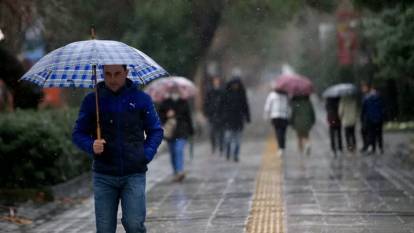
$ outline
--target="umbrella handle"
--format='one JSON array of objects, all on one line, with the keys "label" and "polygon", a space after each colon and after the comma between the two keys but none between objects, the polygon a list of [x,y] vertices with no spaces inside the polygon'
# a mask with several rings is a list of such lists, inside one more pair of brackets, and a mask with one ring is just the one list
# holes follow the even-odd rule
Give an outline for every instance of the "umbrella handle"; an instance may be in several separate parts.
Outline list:
[{"label": "umbrella handle", "polygon": [[99,108],[99,103],[98,88],[97,84],[96,69],[96,65],[92,65],[93,78],[95,87],[95,94],[96,112],[96,119],[97,127],[96,131],[97,135],[97,139],[100,140],[101,138],[101,129],[100,125]]},{"label": "umbrella handle", "polygon": [[[101,132],[99,114],[99,102],[97,82],[96,71],[96,65],[92,65],[92,69],[93,75],[92,80],[93,78],[95,88],[95,92],[96,112],[96,119],[97,127],[96,131],[97,135],[97,139],[100,140],[101,138]],[[91,35],[91,39],[96,39],[96,35],[95,26],[93,25],[92,24],[90,29]]]}]

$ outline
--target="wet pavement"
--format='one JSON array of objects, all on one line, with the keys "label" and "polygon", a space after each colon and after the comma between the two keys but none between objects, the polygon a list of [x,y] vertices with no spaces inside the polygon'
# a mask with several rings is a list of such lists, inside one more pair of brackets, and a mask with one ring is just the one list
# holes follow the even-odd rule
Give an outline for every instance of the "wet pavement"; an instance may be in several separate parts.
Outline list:
[{"label": "wet pavement", "polygon": [[[322,120],[324,116],[319,116],[318,126],[313,130],[311,135],[313,147],[311,156],[300,156],[296,150],[295,139],[289,143],[284,161],[284,180],[283,184],[287,232],[292,233],[358,232],[381,233],[414,233],[414,170],[412,166],[402,163],[394,154],[395,145],[400,139],[392,135],[385,134],[385,153],[381,155],[342,154],[336,158],[331,155],[326,127]],[[292,131],[290,137],[293,138]]]},{"label": "wet pavement", "polygon": [[[211,232],[234,233],[243,232],[250,207],[250,201],[254,192],[256,174],[259,167],[262,150],[265,142],[246,142],[242,147],[242,152],[240,162],[226,161],[224,157],[214,156],[210,153],[210,149],[206,143],[195,145],[194,157],[191,161],[187,155],[186,168],[188,175],[182,184],[172,182],[170,163],[167,154],[162,154],[150,164],[147,182],[147,220],[146,225],[150,233],[162,233],[175,232],[186,233]],[[71,209],[48,219],[38,219],[31,225],[21,226],[0,222],[1,232],[42,232],[46,233],[71,232],[87,233],[95,231],[94,220],[93,199],[89,198]],[[119,210],[117,232],[124,232],[120,220],[121,214]]]},{"label": "wet pavement", "polygon": [[[394,150],[409,136],[385,134],[386,154],[378,155],[343,154],[335,159],[329,151],[329,144],[326,125],[323,121],[324,116],[319,115],[317,125],[311,133],[312,145],[312,152],[310,156],[300,156],[296,149],[295,135],[289,130],[287,149],[281,165],[282,171],[274,171],[283,174],[281,182],[275,182],[282,188],[265,190],[284,190],[280,200],[284,215],[284,231],[290,233],[340,233],[344,232],[391,233],[414,233],[414,172],[413,165],[402,161]],[[228,162],[222,157],[211,154],[207,143],[196,143],[193,161],[187,157],[186,166],[188,177],[182,184],[171,182],[171,171],[168,154],[162,153],[150,165],[147,184],[147,205],[148,216],[146,225],[149,233],[188,233],[211,232],[234,233],[245,232],[248,219],[256,213],[250,211],[256,186],[256,179],[262,165],[262,156],[266,151],[268,139],[258,137],[244,139],[240,163]],[[46,218],[36,219],[32,225],[20,226],[0,221],[0,232],[43,232],[47,233],[70,232],[94,232],[93,198],[89,197],[65,211],[61,211]],[[124,232],[120,220],[120,212],[117,232]],[[279,230],[263,232],[284,232]]]},{"label": "wet pavement", "polygon": [[[208,153],[202,154],[196,153],[194,160],[188,164],[188,177],[183,184],[171,183],[168,179],[155,186],[149,193],[148,198],[148,225],[149,232],[159,233],[176,232],[188,233],[197,232],[212,232],[232,233],[243,232],[246,219],[249,213],[249,209],[250,201],[254,191],[256,174],[260,163],[261,151],[264,146],[262,142],[250,143],[243,145],[243,152],[239,163],[224,160],[224,157],[213,156]],[[204,151],[210,151],[205,145],[198,149]]]}]

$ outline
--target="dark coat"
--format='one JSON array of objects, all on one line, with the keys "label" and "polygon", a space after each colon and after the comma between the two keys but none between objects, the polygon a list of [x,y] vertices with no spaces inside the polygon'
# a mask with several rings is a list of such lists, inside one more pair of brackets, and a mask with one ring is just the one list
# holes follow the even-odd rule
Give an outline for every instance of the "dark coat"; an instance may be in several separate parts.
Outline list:
[{"label": "dark coat", "polygon": [[187,138],[193,135],[194,131],[192,122],[191,113],[188,101],[181,99],[175,101],[169,98],[162,102],[159,107],[159,111],[162,124],[166,124],[167,118],[166,113],[167,115],[168,110],[172,109],[175,113],[176,123],[176,128],[171,138],[171,140],[179,138]]},{"label": "dark coat", "polygon": [[361,114],[361,120],[363,124],[374,123],[382,123],[384,120],[384,105],[382,97],[376,92],[371,92],[364,97],[362,105]]},{"label": "dark coat", "polygon": [[327,121],[329,126],[332,127],[341,127],[341,121],[339,115],[339,106],[340,98],[338,97],[334,98],[327,98],[325,107],[327,112]]},{"label": "dark coat", "polygon": [[224,96],[224,91],[221,89],[212,89],[206,93],[204,104],[203,107],[204,113],[207,118],[212,125],[216,127],[221,127],[223,122],[222,115],[223,115],[222,108],[222,104]]},{"label": "dark coat", "polygon": [[[245,122],[250,122],[250,113],[249,106],[247,100],[246,92],[240,80],[236,79],[237,80],[230,81],[226,86],[224,97],[222,101],[221,108],[223,115],[223,125],[224,129],[231,130],[242,130]],[[237,90],[232,89],[232,84],[237,84],[240,88]]]},{"label": "dark coat", "polygon": [[103,82],[98,84],[100,115],[100,122],[102,137],[106,142],[103,153],[99,155],[93,155],[93,143],[96,137],[96,116],[95,93],[88,94],[83,100],[75,126],[72,135],[73,142],[80,148],[93,156],[93,171],[104,174],[115,176],[123,176],[138,173],[143,173],[147,171],[147,163],[152,160],[163,137],[163,130],[152,102],[151,97],[141,91],[127,78],[127,84],[119,91],[115,93],[108,89]]},{"label": "dark coat", "polygon": [[308,135],[316,120],[314,109],[312,104],[309,98],[309,96],[296,96],[291,99],[292,113],[291,120],[292,126],[298,134],[303,135]]}]

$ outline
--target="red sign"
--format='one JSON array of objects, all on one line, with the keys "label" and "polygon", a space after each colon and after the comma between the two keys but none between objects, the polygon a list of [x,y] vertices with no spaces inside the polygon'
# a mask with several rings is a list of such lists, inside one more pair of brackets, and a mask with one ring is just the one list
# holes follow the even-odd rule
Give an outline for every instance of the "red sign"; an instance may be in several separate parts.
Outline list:
[{"label": "red sign", "polygon": [[352,64],[355,52],[356,52],[357,44],[357,40],[356,33],[349,28],[345,28],[341,30],[339,28],[337,32],[338,54],[338,59],[340,64],[343,65],[348,65]]}]

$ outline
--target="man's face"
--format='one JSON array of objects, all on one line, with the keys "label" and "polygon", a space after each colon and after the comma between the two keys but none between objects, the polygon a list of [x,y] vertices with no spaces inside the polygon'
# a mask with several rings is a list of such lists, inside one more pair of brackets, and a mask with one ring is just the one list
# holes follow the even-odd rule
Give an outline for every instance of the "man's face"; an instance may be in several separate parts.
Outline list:
[{"label": "man's face", "polygon": [[219,89],[221,85],[221,80],[218,78],[214,78],[212,82],[214,90],[215,89]]},{"label": "man's face", "polygon": [[125,85],[128,72],[122,65],[105,65],[104,68],[104,80],[105,84],[108,88],[114,92],[116,92],[122,87]]},{"label": "man's face", "polygon": [[367,84],[362,84],[361,87],[362,94],[363,92],[364,94],[369,92],[369,86]]}]

